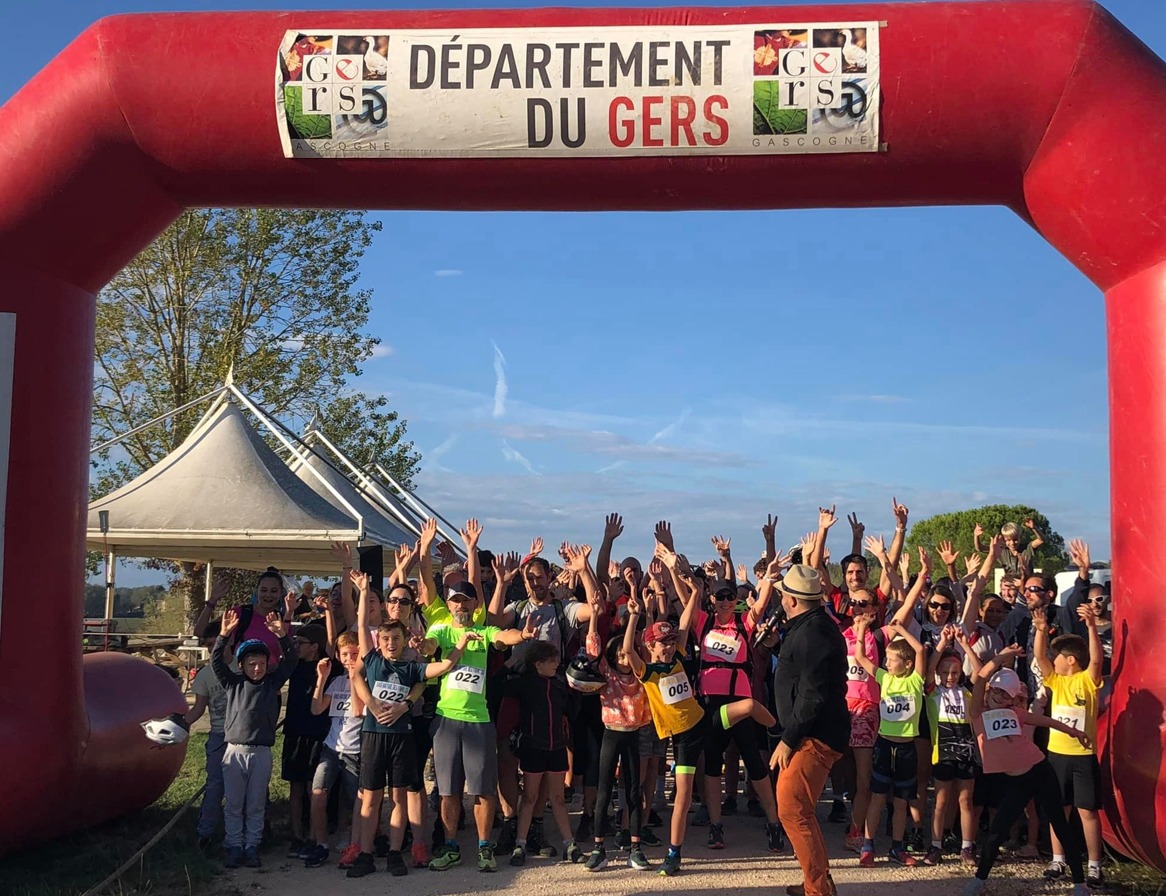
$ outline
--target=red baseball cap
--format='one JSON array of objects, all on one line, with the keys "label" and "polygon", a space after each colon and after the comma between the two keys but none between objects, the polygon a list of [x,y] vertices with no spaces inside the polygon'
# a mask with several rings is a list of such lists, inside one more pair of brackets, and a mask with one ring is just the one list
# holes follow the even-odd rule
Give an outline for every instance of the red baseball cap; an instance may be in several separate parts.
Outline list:
[{"label": "red baseball cap", "polygon": [[674,641],[678,639],[679,634],[675,626],[669,622],[662,621],[651,624],[647,629],[644,636],[644,644],[650,644],[659,641]]}]

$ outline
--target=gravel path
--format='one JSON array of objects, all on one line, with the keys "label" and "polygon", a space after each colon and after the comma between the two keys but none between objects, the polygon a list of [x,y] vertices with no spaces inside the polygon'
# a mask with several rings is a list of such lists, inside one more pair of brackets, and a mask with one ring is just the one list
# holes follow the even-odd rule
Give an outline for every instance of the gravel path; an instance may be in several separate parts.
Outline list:
[{"label": "gravel path", "polygon": [[[725,819],[727,849],[715,853],[704,846],[707,828],[690,828],[681,874],[668,880],[653,872],[635,872],[625,866],[626,855],[608,848],[609,867],[598,873],[587,872],[582,865],[565,865],[557,859],[529,858],[524,869],[509,868],[506,855],[499,857],[499,872],[490,875],[477,872],[471,833],[462,831],[463,865],[445,872],[411,869],[407,877],[395,879],[383,872],[384,860],[377,860],[378,873],[350,881],[332,863],[318,869],[305,869],[301,862],[266,853],[264,869],[225,872],[216,890],[222,895],[267,893],[276,896],[316,896],[336,894],[368,896],[397,892],[411,896],[464,896],[481,893],[514,894],[518,896],[630,896],[636,894],[733,892],[734,896],[776,896],[789,884],[801,882],[800,868],[792,855],[773,856],[766,852],[761,820],[737,816]],[[843,825],[824,825],[838,891],[843,896],[933,896],[960,893],[970,872],[951,860],[935,868],[906,868],[890,865],[881,856],[874,868],[859,868],[856,856],[842,849]],[[1043,862],[1027,863],[1010,860],[998,865],[988,886],[992,896],[1020,896],[1069,893],[1069,883],[1047,884],[1042,879]],[[664,853],[663,846],[645,850],[653,864],[658,864]],[[829,806],[821,804],[818,818],[824,818]],[[554,830],[548,815],[545,828]]]}]

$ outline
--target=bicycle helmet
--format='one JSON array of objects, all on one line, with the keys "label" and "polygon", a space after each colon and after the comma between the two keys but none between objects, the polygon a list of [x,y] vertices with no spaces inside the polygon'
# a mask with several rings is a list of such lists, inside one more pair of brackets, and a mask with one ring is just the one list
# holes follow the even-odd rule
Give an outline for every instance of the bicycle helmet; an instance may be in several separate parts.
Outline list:
[{"label": "bicycle helmet", "polygon": [[566,677],[568,686],[574,690],[586,694],[595,694],[600,692],[606,684],[606,679],[598,670],[596,662],[583,655],[573,658],[566,668]]},{"label": "bicycle helmet", "polygon": [[239,644],[236,650],[235,657],[237,662],[241,663],[246,656],[252,653],[262,653],[270,660],[270,648],[265,642],[259,639],[248,639]]},{"label": "bicycle helmet", "polygon": [[164,719],[151,720],[141,724],[148,739],[160,746],[169,746],[184,743],[187,739],[189,727],[183,715],[176,713]]}]

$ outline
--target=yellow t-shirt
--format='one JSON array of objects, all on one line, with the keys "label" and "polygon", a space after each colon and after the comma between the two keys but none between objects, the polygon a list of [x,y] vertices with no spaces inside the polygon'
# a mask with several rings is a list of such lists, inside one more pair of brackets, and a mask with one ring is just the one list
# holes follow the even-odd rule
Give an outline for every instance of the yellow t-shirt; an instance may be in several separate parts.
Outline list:
[{"label": "yellow t-shirt", "polygon": [[[1097,730],[1099,684],[1095,684],[1087,670],[1068,676],[1053,674],[1044,678],[1044,684],[1049,693],[1049,715],[1074,729],[1086,731],[1092,744],[1096,744]],[[1064,755],[1092,755],[1095,750],[1083,746],[1079,741],[1067,734],[1054,730],[1050,730],[1048,746],[1048,752]]]},{"label": "yellow t-shirt", "polygon": [[697,725],[703,717],[704,711],[695,698],[693,686],[680,661],[682,653],[678,650],[673,662],[668,666],[648,663],[641,678],[658,736],[662,739],[688,731]]}]

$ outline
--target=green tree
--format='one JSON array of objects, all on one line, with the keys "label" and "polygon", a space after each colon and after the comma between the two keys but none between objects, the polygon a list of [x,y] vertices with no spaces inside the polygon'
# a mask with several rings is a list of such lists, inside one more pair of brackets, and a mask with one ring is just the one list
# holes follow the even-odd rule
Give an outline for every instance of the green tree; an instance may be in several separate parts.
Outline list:
[{"label": "green tree", "polygon": [[1031,519],[1044,539],[1044,544],[1036,550],[1033,566],[1051,574],[1063,570],[1067,563],[1065,543],[1061,535],[1052,529],[1047,517],[1033,508],[1025,505],[1006,505],[998,504],[949,513],[939,514],[912,524],[907,537],[907,547],[912,553],[914,568],[918,566],[917,549],[922,546],[932,553],[933,567],[940,576],[944,567],[936,548],[939,543],[950,540],[953,549],[961,554],[956,567],[962,575],[965,570],[963,562],[973,551],[973,534],[977,523],[984,527],[980,545],[986,550],[991,536],[997,535],[1005,522],[1012,522],[1021,528],[1021,546],[1025,545],[1034,535],[1024,527],[1024,521]]},{"label": "green tree", "polygon": [[[357,287],[360,261],[381,225],[353,212],[278,209],[244,210],[189,210],[122,271],[97,298],[95,389],[92,423],[93,440],[99,443],[185,405],[221,385],[231,367],[239,387],[280,420],[304,422],[318,412],[325,432],[359,464],[380,463],[400,481],[409,483],[420,461],[406,435],[406,424],[382,397],[351,388],[381,340],[367,332],[371,292]],[[126,439],[93,459],[91,496],[105,494],[147,469],[182,442],[206,408],[197,405]],[[202,597],[191,566],[174,586],[192,600]]]}]

